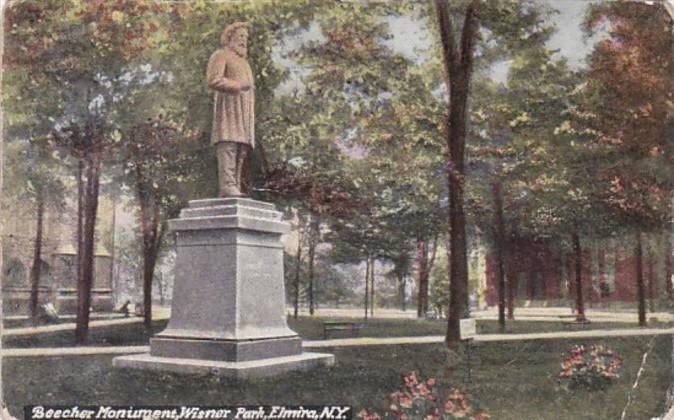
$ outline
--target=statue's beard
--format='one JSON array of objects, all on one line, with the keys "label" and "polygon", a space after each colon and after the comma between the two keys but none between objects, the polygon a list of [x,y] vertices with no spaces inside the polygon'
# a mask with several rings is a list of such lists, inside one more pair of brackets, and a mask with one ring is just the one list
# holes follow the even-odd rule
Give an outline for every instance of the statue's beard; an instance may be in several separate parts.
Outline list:
[{"label": "statue's beard", "polygon": [[239,45],[234,44],[230,45],[230,47],[236,54],[244,58],[246,58],[247,54],[247,47],[244,45]]}]

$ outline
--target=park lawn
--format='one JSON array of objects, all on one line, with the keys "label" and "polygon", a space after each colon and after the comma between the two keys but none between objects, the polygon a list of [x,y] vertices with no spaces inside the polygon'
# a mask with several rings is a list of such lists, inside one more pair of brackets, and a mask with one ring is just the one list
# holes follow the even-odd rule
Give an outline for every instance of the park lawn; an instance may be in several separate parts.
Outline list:
[{"label": "park lawn", "polygon": [[[152,334],[147,333],[142,321],[132,324],[110,325],[102,327],[92,328],[89,331],[89,339],[87,345],[94,346],[116,346],[139,345],[147,345],[150,336],[163,330],[166,326],[167,320],[153,321]],[[3,347],[12,348],[55,347],[70,347],[75,346],[74,327],[73,330],[65,331],[48,332],[32,335],[10,336],[3,336],[2,341]]]},{"label": "park lawn", "polygon": [[[330,319],[346,320],[365,324],[357,335],[361,337],[394,337],[440,335],[446,335],[446,320],[391,319],[370,319],[365,323],[362,318],[343,318],[301,317],[297,320],[290,318],[288,322],[290,327],[306,340],[323,340],[323,321]],[[147,345],[150,336],[141,322],[132,324],[114,325],[90,329],[90,336],[87,345],[98,346]],[[26,336],[3,336],[3,346],[9,348],[50,347],[67,347],[74,346],[74,331],[59,331]],[[561,322],[553,321],[508,321],[505,333],[519,333],[564,331]],[[581,326],[575,326],[571,330],[633,328],[639,327],[636,323],[613,323],[599,322]],[[477,320],[478,333],[483,334],[499,333],[498,323],[494,320]],[[152,334],[158,333],[166,327],[167,319],[153,322]],[[330,332],[329,338],[351,337],[351,333],[347,331]],[[663,323],[650,323],[648,327],[666,327],[672,325]]]},{"label": "park lawn", "polygon": [[[322,350],[336,355],[337,364],[330,368],[322,368],[309,372],[294,372],[270,379],[237,382],[208,375],[194,376],[131,370],[112,369],[112,356],[4,358],[3,367],[3,387],[10,410],[18,417],[20,407],[29,404],[114,404],[118,405],[161,404],[170,405],[193,404],[213,405],[240,404],[348,404],[357,410],[366,407],[381,413],[388,405],[386,396],[398,388],[401,372],[417,371],[421,378],[435,377],[441,385],[466,386],[474,398],[496,419],[514,420],[613,419],[619,418],[641,362],[644,350],[651,339],[654,343],[627,419],[643,420],[660,414],[671,375],[671,336],[609,338],[602,340],[555,340],[479,343],[472,353],[473,366],[470,384],[466,382],[465,362],[459,362],[453,370],[448,367],[448,353],[442,345],[404,345],[331,348]],[[615,384],[602,391],[567,391],[557,379],[561,354],[572,345],[598,343],[607,344],[624,358],[624,371]]]},{"label": "park lawn", "polygon": [[[445,335],[446,323],[412,319],[384,319],[368,320],[365,324],[361,318],[338,318],[342,320],[348,320],[364,324],[358,335],[368,337],[390,337],[436,335]],[[146,345],[150,336],[141,322],[133,324],[114,325],[90,329],[90,335],[88,345],[99,346]],[[9,336],[3,337],[3,346],[10,348],[45,347],[63,347],[74,346],[74,331],[59,331],[29,336]],[[301,317],[296,320],[292,318],[288,320],[289,326],[305,340],[318,340],[323,339],[323,321],[334,318],[319,318]],[[167,320],[153,322],[153,333],[161,332],[166,326]],[[331,332],[330,338],[351,337],[351,333],[346,331]]]},{"label": "park lawn", "polygon": [[[547,321],[507,320],[504,333],[509,334],[533,333],[544,332],[578,331],[604,329],[616,329],[639,328],[638,322],[591,322],[588,324],[572,325],[565,329],[561,322],[556,320]],[[501,333],[497,320],[477,320],[477,328],[479,334],[496,334]],[[672,326],[672,323],[664,322],[649,322],[646,327],[649,328],[668,328]]]}]

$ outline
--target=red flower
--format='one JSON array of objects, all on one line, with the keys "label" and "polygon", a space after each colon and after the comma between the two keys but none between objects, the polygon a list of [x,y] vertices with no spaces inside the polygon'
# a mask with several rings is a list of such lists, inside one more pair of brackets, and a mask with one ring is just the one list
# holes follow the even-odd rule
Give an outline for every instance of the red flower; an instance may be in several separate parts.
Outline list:
[{"label": "red flower", "polygon": [[411,388],[418,384],[418,382],[415,371],[410,373],[406,375],[403,375],[403,381],[405,385],[409,388]]},{"label": "red flower", "polygon": [[449,399],[447,399],[444,404],[444,411],[449,414],[453,413],[456,408],[455,404]]},{"label": "red flower", "polygon": [[411,408],[412,406],[412,402],[413,402],[411,397],[405,394],[403,394],[398,398],[399,403],[402,408]]},{"label": "red flower", "polygon": [[366,409],[362,409],[357,415],[357,417],[362,419],[365,420],[381,420],[381,417],[376,413],[369,413]]},{"label": "red flower", "polygon": [[429,400],[433,401],[435,400],[435,396],[433,394],[431,389],[427,388],[425,384],[421,384],[418,388],[418,393],[426,399]]},{"label": "red flower", "polygon": [[481,410],[476,410],[473,417],[474,417],[474,420],[487,420],[491,417],[490,416]]}]

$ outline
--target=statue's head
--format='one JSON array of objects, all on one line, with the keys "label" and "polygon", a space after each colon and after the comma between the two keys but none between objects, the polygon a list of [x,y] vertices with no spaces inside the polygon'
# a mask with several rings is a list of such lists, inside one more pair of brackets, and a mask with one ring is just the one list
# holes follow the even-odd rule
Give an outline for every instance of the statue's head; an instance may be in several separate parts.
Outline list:
[{"label": "statue's head", "polygon": [[224,29],[221,38],[221,43],[224,47],[228,47],[242,57],[246,57],[247,53],[247,48],[248,34],[247,25],[243,22],[237,22],[229,25]]}]

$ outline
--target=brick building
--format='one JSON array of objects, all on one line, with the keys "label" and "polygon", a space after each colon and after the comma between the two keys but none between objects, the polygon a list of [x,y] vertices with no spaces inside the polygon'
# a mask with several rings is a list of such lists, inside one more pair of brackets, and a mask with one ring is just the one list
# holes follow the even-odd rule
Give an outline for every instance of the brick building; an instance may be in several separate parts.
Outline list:
[{"label": "brick building", "polygon": [[[543,243],[518,243],[509,250],[506,267],[506,280],[512,282],[513,294],[516,300],[552,302],[562,300],[572,300],[575,296],[574,257],[571,253],[558,251]],[[592,304],[610,304],[616,302],[633,302],[637,301],[636,280],[636,263],[633,250],[629,240],[619,241],[613,240],[597,242],[590,247],[585,246],[582,255],[582,270],[581,279],[585,302]],[[642,269],[647,300],[655,301],[672,296],[671,278],[672,274],[672,256],[665,241],[651,240],[644,247]],[[486,302],[490,307],[498,304],[496,269],[493,255],[486,254]]]}]

